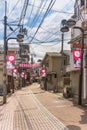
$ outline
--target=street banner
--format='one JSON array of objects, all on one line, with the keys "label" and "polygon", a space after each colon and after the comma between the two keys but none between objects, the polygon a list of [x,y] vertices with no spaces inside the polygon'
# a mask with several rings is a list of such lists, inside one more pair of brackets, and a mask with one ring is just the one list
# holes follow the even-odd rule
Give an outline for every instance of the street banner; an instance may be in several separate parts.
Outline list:
[{"label": "street banner", "polygon": [[25,76],[25,72],[22,71],[21,76],[23,79]]},{"label": "street banner", "polygon": [[13,71],[13,77],[17,77],[18,75],[18,69],[14,68]]},{"label": "street banner", "polygon": [[40,72],[41,76],[42,77],[46,77],[46,67],[42,67]]},{"label": "street banner", "polygon": [[6,58],[7,62],[7,64],[6,65],[8,66],[6,66],[7,70],[13,70],[15,68],[15,64],[16,56],[15,54],[8,54]]},{"label": "street banner", "polygon": [[73,49],[72,51],[74,63],[74,67],[76,68],[80,68],[81,66],[82,54],[82,50],[77,50]]},{"label": "street banner", "polygon": [[38,63],[34,64],[19,64],[19,67],[24,68],[36,68],[40,67],[40,64],[36,64]]}]

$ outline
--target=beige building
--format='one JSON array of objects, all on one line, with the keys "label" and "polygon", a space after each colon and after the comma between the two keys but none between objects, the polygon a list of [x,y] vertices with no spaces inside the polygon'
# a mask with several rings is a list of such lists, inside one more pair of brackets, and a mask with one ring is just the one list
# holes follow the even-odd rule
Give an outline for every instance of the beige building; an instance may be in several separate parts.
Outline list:
[{"label": "beige building", "polygon": [[[67,84],[68,83],[64,81],[67,80],[68,82],[66,75],[66,66],[69,61],[69,57],[68,55],[54,52],[50,52],[46,53],[46,54],[42,62],[42,64],[46,66],[47,72],[47,82],[46,80],[47,86],[47,90],[53,90],[55,92],[59,91],[57,92],[59,92],[63,90],[65,83]],[[69,77],[68,78],[69,80]]]}]

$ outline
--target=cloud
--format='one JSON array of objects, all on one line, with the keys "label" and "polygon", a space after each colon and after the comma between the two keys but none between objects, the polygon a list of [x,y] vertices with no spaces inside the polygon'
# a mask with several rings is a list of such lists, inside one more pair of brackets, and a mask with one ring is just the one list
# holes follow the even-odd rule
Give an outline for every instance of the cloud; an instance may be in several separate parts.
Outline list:
[{"label": "cloud", "polygon": [[[60,26],[61,20],[67,18],[68,20],[72,14],[70,13],[73,13],[74,7],[73,7],[75,0],[60,0],[62,1],[57,0],[56,1],[53,7],[49,13],[46,17],[41,25],[41,28],[39,28],[37,33],[36,34],[32,43],[30,46],[31,50],[31,54],[32,52],[36,54],[38,58],[41,57],[43,58],[44,54],[48,51],[60,51],[61,49],[61,37]],[[24,21],[24,28],[25,26],[28,30],[28,36],[24,39],[26,39],[25,42],[29,43],[29,42],[34,35],[37,30],[38,27],[48,6],[51,0],[35,0],[35,2],[34,4],[34,0],[29,0],[29,5],[27,6],[27,10]],[[23,9],[24,0],[7,0],[7,15],[8,17],[7,22],[9,23],[18,24],[17,20],[18,21],[19,21],[22,9]],[[0,4],[0,20],[3,20],[5,11],[5,3],[2,1]],[[1,29],[0,36],[1,41],[3,37],[4,32],[3,34],[4,28],[3,23],[4,22],[0,21],[0,31]],[[64,47],[65,49],[69,49],[69,45],[64,40]],[[10,32],[9,28],[8,30],[7,28],[7,34],[11,33]],[[48,43],[40,43],[40,41],[43,42],[47,42],[48,40]],[[17,33],[15,31],[14,35],[16,36]],[[49,41],[54,41],[53,40],[57,42],[50,42],[49,44]],[[42,6],[40,6],[41,4],[42,1]],[[35,42],[38,42],[36,45]],[[68,33],[66,36],[67,37]]]}]

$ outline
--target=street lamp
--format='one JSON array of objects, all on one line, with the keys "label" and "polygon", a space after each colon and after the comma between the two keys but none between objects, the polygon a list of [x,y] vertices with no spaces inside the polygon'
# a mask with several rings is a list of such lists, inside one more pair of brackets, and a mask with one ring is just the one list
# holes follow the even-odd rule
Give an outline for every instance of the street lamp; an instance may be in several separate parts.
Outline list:
[{"label": "street lamp", "polygon": [[77,22],[73,19],[69,19],[68,21],[67,19],[65,23],[62,23],[61,21],[62,27],[60,30],[60,31],[65,32],[69,31],[69,28],[72,27],[74,29],[79,29],[81,31],[82,35],[82,52],[81,65],[80,71],[79,84],[79,91],[78,104],[81,105],[82,105],[82,92],[83,78],[83,60],[84,46],[84,29],[78,26],[74,26],[76,23]]},{"label": "street lamp", "polygon": [[[6,71],[6,55],[7,55],[7,42],[9,39],[12,39],[12,38],[9,38],[7,39],[7,26],[8,24],[7,24],[7,15],[6,14],[7,13],[7,1],[6,0],[3,1],[5,2],[5,16],[4,16],[4,66],[3,66],[3,104],[5,104],[6,103],[6,99],[8,98],[6,96],[7,95],[7,88],[6,88],[6,74],[7,74],[7,71]],[[22,42],[24,37],[22,34],[22,31],[21,34],[19,34],[17,35],[17,38],[15,38],[16,39],[20,42]],[[26,29],[23,30],[24,31],[24,33],[26,32]],[[11,29],[11,28],[10,28]],[[23,28],[22,28],[23,29]],[[14,38],[13,39],[14,39]]]}]

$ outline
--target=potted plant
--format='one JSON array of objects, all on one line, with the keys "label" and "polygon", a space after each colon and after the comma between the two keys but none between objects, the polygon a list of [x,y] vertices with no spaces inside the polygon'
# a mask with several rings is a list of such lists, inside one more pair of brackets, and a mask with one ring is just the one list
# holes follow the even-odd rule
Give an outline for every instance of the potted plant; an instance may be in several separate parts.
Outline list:
[{"label": "potted plant", "polygon": [[63,90],[63,95],[65,98],[69,98],[73,96],[72,89],[72,87],[70,86],[65,86]]}]

